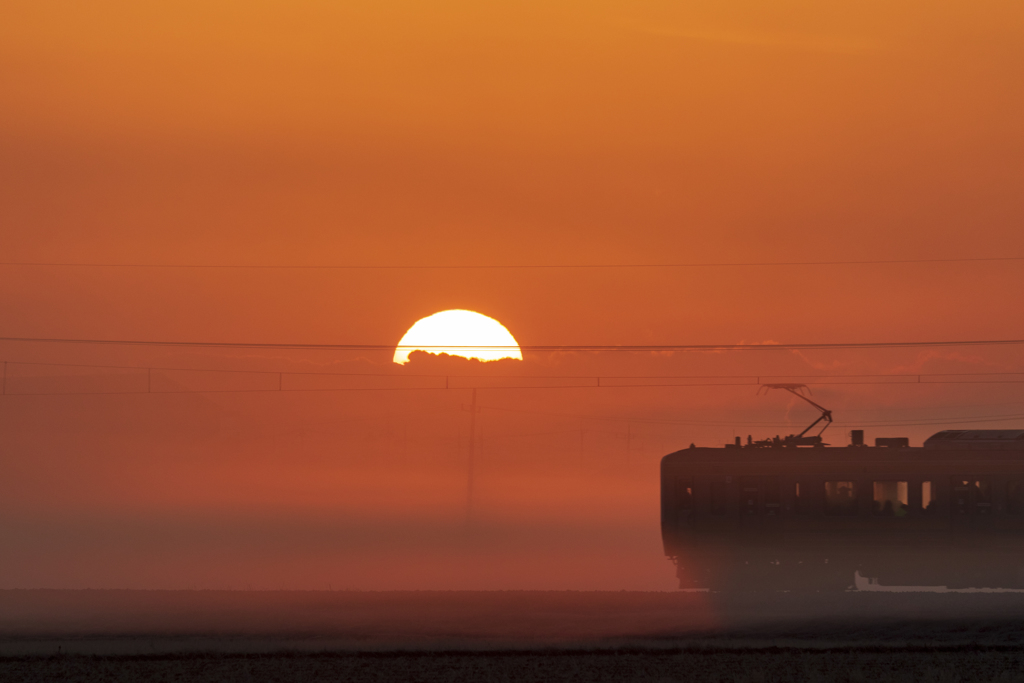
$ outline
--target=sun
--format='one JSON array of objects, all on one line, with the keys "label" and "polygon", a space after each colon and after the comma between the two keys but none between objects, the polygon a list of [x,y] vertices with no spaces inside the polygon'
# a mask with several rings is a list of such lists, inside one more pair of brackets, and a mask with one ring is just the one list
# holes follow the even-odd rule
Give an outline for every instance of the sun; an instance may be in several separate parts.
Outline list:
[{"label": "sun", "polygon": [[443,353],[487,361],[509,358],[522,360],[522,354],[518,344],[508,330],[498,321],[476,312],[456,309],[439,312],[418,321],[407,331],[396,348],[393,362],[400,364],[408,363],[410,352],[420,350],[435,354]]}]

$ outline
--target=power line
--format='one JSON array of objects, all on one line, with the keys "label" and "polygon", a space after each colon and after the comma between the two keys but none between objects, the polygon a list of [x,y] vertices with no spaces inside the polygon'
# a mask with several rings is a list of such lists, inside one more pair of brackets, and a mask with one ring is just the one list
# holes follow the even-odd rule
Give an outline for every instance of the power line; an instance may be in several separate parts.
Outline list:
[{"label": "power line", "polygon": [[880,342],[725,344],[593,345],[536,345],[502,346],[480,345],[464,346],[448,345],[429,346],[423,345],[398,347],[394,344],[319,344],[295,343],[215,342],[135,340],[26,337],[0,337],[1,342],[80,344],[85,345],[183,347],[253,349],[349,351],[394,351],[398,348],[435,352],[454,351],[512,351],[516,350],[538,352],[638,352],[693,351],[760,351],[838,349],[912,348],[964,346],[1003,346],[1024,344],[1024,339],[893,342]]},{"label": "power line", "polygon": [[[6,396],[36,397],[47,396],[107,395],[116,396],[147,394],[244,394],[267,393],[328,393],[418,391],[439,391],[448,389],[450,376],[436,375],[415,375],[419,377],[445,378],[445,386],[425,387],[387,387],[301,388],[285,387],[281,382],[285,373],[281,372],[191,369],[187,368],[148,368],[135,366],[98,365],[28,362],[5,362],[5,365],[21,365],[135,370],[140,372],[155,369],[170,371],[278,375],[277,387],[238,389],[168,389],[153,391],[150,381],[145,389],[113,391],[87,391],[43,392],[19,391],[7,392]],[[627,422],[641,424],[678,426],[789,427],[788,423],[777,422],[672,420],[630,417],[591,416],[502,408],[486,406],[485,410],[568,418],[575,420]],[[982,416],[959,416],[928,418],[906,421],[862,421],[846,423],[835,423],[837,427],[933,426],[940,425],[982,423],[1024,419],[1024,413]],[[628,385],[588,384],[543,386],[529,385],[493,385],[457,387],[452,389],[482,388],[493,389],[541,389],[545,390],[575,388],[641,388],[731,386],[757,386],[762,378],[753,376],[722,376],[733,378],[757,379],[758,383],[741,383],[634,384]],[[944,384],[989,383],[1022,384],[1024,380],[964,380],[960,379],[919,382],[891,382],[887,378],[924,377],[929,375],[862,375],[873,380],[857,382],[814,382],[814,376],[773,376],[773,378],[800,378],[813,385],[845,384]],[[1024,373],[948,373],[933,375],[937,377],[1004,376],[1020,376]],[[368,376],[379,377],[385,375],[361,373],[304,373],[293,373],[299,376],[318,375],[350,377]],[[714,376],[694,376],[701,379],[710,379]],[[4,377],[10,381],[18,378],[10,376]],[[831,376],[820,376],[816,379],[827,379]],[[841,375],[836,377],[857,377],[850,375]],[[627,376],[619,376],[620,379],[632,379]],[[474,378],[462,374],[460,378]],[[516,376],[502,376],[508,379]]]},{"label": "power line", "polygon": [[812,261],[713,262],[686,262],[622,264],[618,263],[574,264],[485,264],[467,265],[445,264],[377,265],[340,264],[316,265],[301,264],[285,265],[261,264],[196,264],[122,263],[48,262],[0,262],[1,267],[117,268],[130,269],[178,269],[273,270],[493,270],[555,270],[559,269],[594,270],[701,268],[836,266],[971,263],[1017,262],[1024,261],[1024,257],[1005,257],[897,259],[879,259]]},{"label": "power line", "polygon": [[[487,406],[485,410],[501,412],[565,418],[575,420],[621,422],[640,424],[678,426],[700,426],[723,427],[727,426],[760,427],[774,427],[785,428],[792,427],[791,423],[777,422],[756,422],[748,420],[719,421],[713,420],[675,420],[631,417],[595,416],[493,407]],[[949,424],[964,424],[978,422],[990,422],[1010,420],[1024,420],[1024,414],[1003,414],[1003,415],[921,418],[909,421],[895,421],[891,420],[832,423],[836,427],[875,427],[898,426],[925,426]]]},{"label": "power line", "polygon": [[[341,393],[365,391],[444,391],[444,387],[410,387],[404,388],[307,389],[243,389],[211,390],[119,391],[27,392],[7,393],[4,397],[101,396],[123,396],[144,394],[153,395],[216,394],[297,393]],[[720,427],[765,427],[790,428],[793,424],[780,422],[752,422],[748,420],[720,421],[662,420],[627,417],[589,416],[483,407],[487,410],[552,416],[591,421],[609,421],[656,425]],[[1024,420],[1024,413],[986,416],[957,416],[914,421],[864,421],[841,423],[833,423],[834,427],[886,427],[909,426],[934,426],[998,422],[1013,420]],[[568,387],[486,387],[493,388],[556,389]],[[709,386],[705,385],[687,385],[692,386]]]},{"label": "power line", "polygon": [[[984,377],[983,383],[988,383],[1000,377],[1024,380],[1024,371],[967,372],[953,373],[854,373],[832,374],[787,374],[765,373],[685,375],[611,375],[605,374],[571,375],[412,373],[399,369],[389,372],[342,372],[299,370],[253,370],[175,367],[176,366],[98,364],[31,361],[3,361],[12,366],[49,367],[124,370],[140,372],[152,371],[171,372],[310,377],[369,377],[491,380],[496,379],[587,380],[595,383],[620,380],[747,380],[736,385],[759,384],[776,380],[806,380],[814,384],[818,380],[841,380],[874,379],[881,383],[893,383],[900,380],[904,383],[936,383],[935,378],[953,378],[948,383],[954,383],[963,378]],[[613,388],[625,385],[602,383],[601,388]],[[643,386],[690,386],[666,384],[644,384]]]},{"label": "power line", "polygon": [[[773,375],[528,375],[406,374],[400,371],[388,373],[359,373],[182,368],[178,367],[4,361],[4,393],[12,395],[61,395],[139,393],[253,393],[276,392],[426,391],[456,389],[554,390],[559,389],[639,389],[721,387],[754,387],[780,380],[794,381],[811,386],[910,385],[989,384],[1024,385],[1024,372],[940,373]],[[203,389],[175,388],[153,391],[153,371],[168,373],[259,376],[272,379],[275,386],[239,389]],[[18,391],[15,383],[34,380],[84,379],[89,380],[120,379],[133,376],[147,380],[145,389],[122,391],[58,391],[54,392]],[[382,386],[337,386],[331,387],[285,386],[285,377],[291,379],[314,378],[416,380],[432,380],[437,385],[429,386],[418,385],[396,386],[391,381]],[[128,371],[112,373],[68,376],[11,375],[7,369],[20,366]],[[529,380],[547,382],[541,384]]]},{"label": "power line", "polygon": [[[129,394],[157,394],[260,393],[328,393],[418,391],[443,391],[478,389],[539,391],[544,390],[600,389],[604,390],[619,389],[699,388],[718,387],[757,387],[757,383],[711,383],[603,385],[589,384],[557,385],[497,385],[491,384],[450,386],[446,385],[430,386],[345,387],[288,387],[280,386],[265,388],[227,389],[163,389],[153,390],[150,386],[144,389],[121,391],[79,391],[45,392],[13,391],[11,386],[13,378],[9,376],[5,390],[7,396],[106,395]],[[960,384],[965,385],[997,384],[1018,385],[1024,384],[1024,380],[991,381],[987,380],[965,380],[961,381],[898,382],[873,381],[857,382],[805,382],[811,386],[915,386]]]}]

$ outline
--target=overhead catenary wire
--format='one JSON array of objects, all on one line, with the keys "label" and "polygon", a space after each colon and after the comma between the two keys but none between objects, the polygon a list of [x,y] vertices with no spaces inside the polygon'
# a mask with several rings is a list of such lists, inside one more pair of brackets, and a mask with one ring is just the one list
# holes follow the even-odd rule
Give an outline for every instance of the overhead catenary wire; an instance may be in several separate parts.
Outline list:
[{"label": "overhead catenary wire", "polygon": [[[5,361],[4,389],[8,396],[109,395],[148,393],[175,394],[231,394],[276,392],[309,393],[367,391],[381,392],[408,391],[435,391],[443,388],[468,389],[474,386],[451,386],[450,379],[473,380],[586,380],[585,384],[556,385],[484,384],[478,388],[499,389],[583,389],[700,387],[713,386],[749,386],[769,380],[794,379],[813,385],[842,384],[1024,384],[1024,373],[1012,372],[952,373],[877,373],[814,375],[609,375],[605,376],[557,375],[454,375],[407,373],[397,368],[389,373],[217,369],[105,364],[57,363],[34,361]],[[124,370],[136,373],[146,372],[146,388],[134,391],[92,391],[24,392],[8,386],[8,380],[21,379],[8,374],[6,367],[19,365],[75,368]],[[190,389],[152,390],[152,370],[164,372],[265,375],[277,377],[276,387],[240,389]],[[329,388],[285,387],[283,381],[285,375],[292,376],[423,378],[444,379],[444,387],[339,387]],[[927,418],[910,421],[862,421],[836,426],[902,426],[982,423],[1024,419],[1022,414],[1003,414]],[[681,420],[649,420],[634,418],[609,418],[593,416],[566,416],[575,419],[597,420],[616,419],[640,423],[694,426],[716,426],[787,427],[782,423],[756,423],[744,420],[724,422]],[[685,382],[666,382],[666,380],[692,380]],[[658,380],[653,383],[640,380]]]},{"label": "overhead catenary wire", "polygon": [[708,268],[842,266],[972,263],[981,264],[1000,262],[1024,262],[1024,256],[1000,256],[996,257],[969,257],[792,261],[684,262],[637,263],[515,264],[254,264],[101,262],[13,261],[0,262],[0,267],[148,269],[243,270],[338,270],[342,271],[405,270],[600,270]]},{"label": "overhead catenary wire", "polygon": [[[104,363],[78,363],[34,361],[6,360],[2,362],[15,366],[127,370],[138,372],[165,371],[170,372],[231,374],[354,377],[361,377],[481,379],[557,379],[580,380],[639,380],[644,379],[747,380],[754,379],[759,384],[761,380],[832,379],[902,379],[908,381],[922,378],[1005,377],[1016,377],[1024,382],[1024,371],[1002,371],[947,373],[874,373],[796,374],[768,373],[680,375],[665,374],[649,375],[632,374],[628,375],[606,374],[565,375],[551,374],[493,374],[423,373],[407,372],[403,367],[390,372],[347,372],[300,370],[260,370],[186,367],[157,365],[123,365]],[[602,385],[610,388],[622,385]]]},{"label": "overhead catenary wire", "polygon": [[[732,387],[760,387],[760,382],[716,382],[601,384],[594,382],[571,384],[494,384],[490,383],[466,384],[452,384],[452,376],[438,376],[434,379],[446,380],[435,386],[321,387],[286,387],[283,382],[286,373],[252,373],[272,376],[277,379],[273,386],[262,388],[228,389],[173,389],[153,390],[150,375],[140,375],[146,382],[146,386],[140,390],[40,392],[11,391],[11,386],[15,378],[8,374],[5,395],[12,396],[25,395],[85,395],[145,393],[154,394],[187,393],[244,393],[351,392],[434,391],[444,391],[478,389],[539,391],[544,390],[589,390]],[[973,380],[969,379],[921,381],[916,382],[871,380],[851,382],[819,381],[803,378],[802,384],[813,386],[906,386],[921,387],[931,385],[1024,385],[1024,379],[1000,380]],[[22,379],[42,379],[36,377]],[[361,375],[349,375],[356,378]]]},{"label": "overhead catenary wire", "polygon": [[[594,389],[599,388],[593,385],[547,386],[511,385],[484,386],[430,387],[342,387],[318,388],[302,387],[227,389],[172,389],[154,390],[147,388],[136,390],[86,391],[50,391],[36,392],[7,390],[4,395],[12,397],[21,396],[126,395],[143,394],[157,395],[166,394],[228,394],[281,393],[323,393],[386,392],[421,392],[481,389],[538,391],[584,389]],[[599,389],[638,388],[654,389],[663,388],[750,387],[757,385],[717,384],[701,383],[703,384],[651,385],[633,385],[601,387]],[[958,382],[954,383],[934,382],[929,384],[984,384],[972,382]],[[857,383],[861,385],[870,385],[891,384],[893,383]],[[1024,384],[1024,380],[1019,382],[1003,382],[1000,384]],[[916,383],[908,386],[924,386]]]},{"label": "overhead catenary wire", "polygon": [[[146,379],[146,387],[132,390],[98,391],[17,391],[10,381],[20,379],[41,379],[37,376],[18,377],[5,372],[6,397],[58,396],[110,396],[148,394],[218,394],[368,392],[412,391],[416,392],[474,388],[550,390],[559,389],[594,389],[729,386],[754,386],[765,378],[751,375],[730,375],[719,377],[754,379],[755,383],[740,384],[734,381],[722,383],[705,382],[681,384],[589,384],[536,386],[516,385],[450,386],[451,375],[412,375],[418,378],[446,379],[444,385],[395,387],[342,387],[326,388],[288,387],[283,384],[284,375],[308,376],[320,374],[333,377],[402,377],[380,373],[327,373],[232,370],[87,364],[5,361],[5,369],[18,366],[129,370]],[[269,376],[277,379],[273,387],[236,389],[212,389],[176,388],[153,391],[152,374],[153,369],[164,372],[252,374]],[[757,422],[744,419],[725,421],[660,419],[567,414],[483,406],[483,410],[541,415],[591,421],[612,421],[654,425],[681,426],[788,427],[788,422]],[[1011,414],[952,416],[895,420],[870,420],[835,424],[839,427],[925,426],[998,422],[1024,419],[1024,414]],[[1007,376],[1024,377],[1024,373],[942,373],[933,376],[958,378],[946,381],[920,381],[925,375],[890,375],[866,374],[859,377],[874,379],[856,382],[837,382],[844,384],[893,384],[892,378],[917,378],[918,382],[894,382],[919,386],[925,384],[1001,383],[1022,384],[1024,379],[963,381],[962,376]],[[858,377],[848,374],[813,378],[806,375],[775,375],[770,378],[798,378],[809,384],[837,384],[826,380],[830,377]],[[120,375],[88,375],[88,379],[125,377]],[[621,379],[661,378],[657,376],[616,376]],[[460,375],[462,379],[487,379],[479,376]],[[689,376],[709,380],[715,376]],[[585,379],[578,376],[561,376],[560,378]],[[515,375],[504,375],[504,379],[515,379]],[[68,379],[66,375],[55,379]]]},{"label": "overhead catenary wire", "polygon": [[[671,426],[752,427],[770,427],[789,428],[792,424],[780,421],[762,422],[741,419],[725,421],[721,420],[682,420],[647,418],[631,416],[616,416],[586,415],[486,406],[483,410],[511,413],[546,416],[588,421],[600,421]],[[902,420],[862,421],[841,423],[837,422],[832,424],[836,427],[875,427],[898,426],[926,426],[948,424],[962,424],[1024,419],[1024,413],[996,415],[938,417]]]},{"label": "overhead catenary wire", "polygon": [[[282,389],[174,390],[149,392],[145,390],[131,391],[94,391],[7,393],[3,398],[73,396],[123,396],[145,394],[151,395],[228,394],[311,393],[323,393],[357,391],[389,392],[394,391],[443,391],[443,388],[375,388],[371,389]],[[508,411],[570,418],[575,420],[624,422],[641,424],[675,426],[732,427],[766,427],[789,428],[792,424],[783,422],[757,422],[741,419],[728,421],[672,420],[659,420],[631,417],[573,415],[532,411]],[[835,422],[834,427],[932,426],[1000,422],[1015,420],[1024,420],[1024,414],[1007,414],[983,416],[955,416],[912,421],[864,421],[841,423]],[[506,410],[498,408],[481,407],[485,410]],[[551,389],[559,387],[532,387],[538,389]],[[372,418],[359,418],[363,420]]]},{"label": "overhead catenary wire", "polygon": [[[10,366],[70,368],[104,370],[124,370],[130,372],[105,375],[109,377],[146,373],[147,386],[151,388],[153,371],[170,373],[256,375],[278,378],[277,390],[282,390],[284,377],[315,377],[421,379],[445,380],[445,388],[615,388],[713,386],[754,386],[777,380],[799,380],[803,383],[816,385],[899,384],[1024,384],[1024,371],[940,373],[913,373],[763,374],[645,375],[588,374],[579,375],[408,373],[400,369],[390,372],[345,372],[298,370],[255,370],[176,367],[172,366],[65,363],[34,361],[2,361]],[[491,380],[565,380],[581,382],[577,384],[536,385],[490,384]],[[450,385],[453,380],[476,380],[472,386]],[[359,390],[378,390],[372,387],[360,387]],[[418,389],[442,388],[438,387],[407,387]],[[381,387],[381,389],[399,389],[403,387]],[[693,380],[679,383],[675,380]]]},{"label": "overhead catenary wire", "polygon": [[216,348],[294,350],[352,351],[382,351],[393,352],[398,348],[439,352],[447,350],[511,351],[516,350],[538,352],[659,352],[682,351],[771,351],[829,349],[863,349],[992,346],[1011,346],[1024,345],[1024,339],[952,340],[893,342],[816,342],[794,343],[718,344],[589,345],[583,344],[549,345],[519,345],[515,347],[504,345],[422,345],[397,347],[392,343],[332,344],[312,343],[232,342],[219,342],[176,340],[143,340],[37,337],[0,337],[0,342],[17,343],[37,343],[124,346]]}]

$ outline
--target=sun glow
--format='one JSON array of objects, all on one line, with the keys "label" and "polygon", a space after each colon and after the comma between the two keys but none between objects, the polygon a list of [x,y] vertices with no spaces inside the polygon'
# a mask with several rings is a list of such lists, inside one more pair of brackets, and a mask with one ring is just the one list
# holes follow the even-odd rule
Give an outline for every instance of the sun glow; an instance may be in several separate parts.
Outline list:
[{"label": "sun glow", "polygon": [[399,364],[407,364],[411,351],[420,350],[435,354],[443,353],[487,361],[509,358],[522,360],[522,354],[517,342],[506,328],[496,320],[475,312],[466,310],[448,310],[431,315],[416,322],[403,337],[396,349],[393,361]]}]

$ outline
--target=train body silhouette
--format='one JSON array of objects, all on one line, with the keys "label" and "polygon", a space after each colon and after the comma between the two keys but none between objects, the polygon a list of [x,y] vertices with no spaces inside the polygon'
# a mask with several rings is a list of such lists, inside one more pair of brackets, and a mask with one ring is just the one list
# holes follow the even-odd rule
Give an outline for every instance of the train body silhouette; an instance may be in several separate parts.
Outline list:
[{"label": "train body silhouette", "polygon": [[851,446],[831,448],[800,435],[801,443],[781,439],[731,444],[723,448],[689,448],[666,455],[661,461],[661,522],[665,553],[676,563],[680,587],[720,590],[844,590],[861,581],[888,586],[945,586],[951,588],[1024,588],[1024,430],[947,430],[931,436],[922,447],[908,447],[906,439],[879,439],[874,447],[863,445],[863,432],[854,432]]}]

